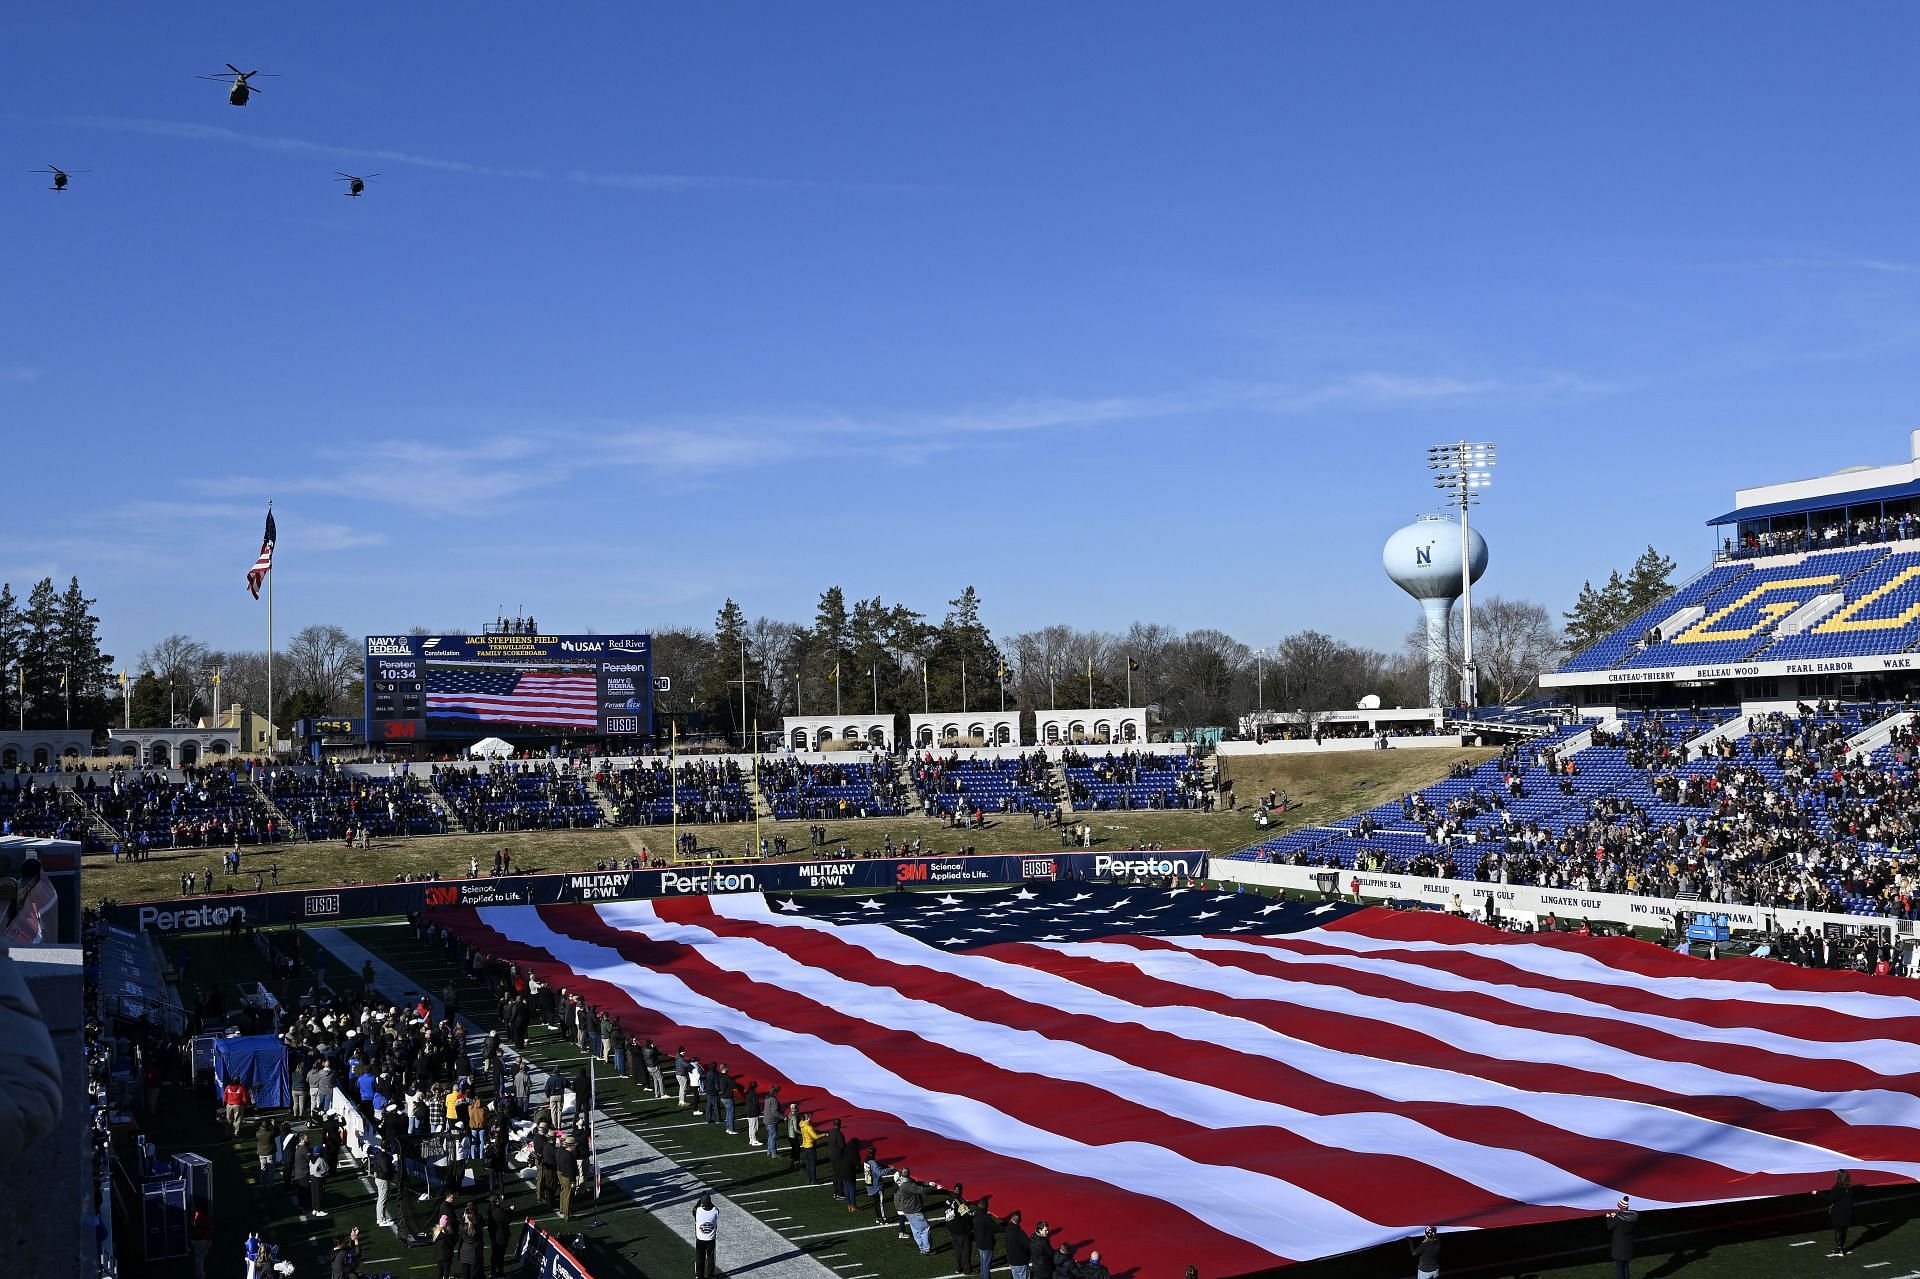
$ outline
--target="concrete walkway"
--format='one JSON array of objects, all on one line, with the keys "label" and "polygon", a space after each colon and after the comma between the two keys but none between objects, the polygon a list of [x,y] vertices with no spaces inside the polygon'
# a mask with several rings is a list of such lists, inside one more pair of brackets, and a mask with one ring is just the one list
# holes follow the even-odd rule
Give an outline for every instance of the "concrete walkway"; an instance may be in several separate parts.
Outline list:
[{"label": "concrete walkway", "polygon": [[[710,1192],[719,1215],[718,1269],[727,1276],[751,1274],[758,1279],[845,1279],[834,1270],[798,1248],[757,1217],[716,1191],[647,1142],[633,1127],[599,1109],[594,1112],[595,1137],[604,1178],[658,1218],[672,1232],[693,1247],[693,1205],[702,1191]],[[411,980],[335,927],[308,927],[304,933],[357,974],[369,962],[373,965],[375,990],[397,1004],[412,994],[427,994],[437,1014],[445,1012],[439,999],[428,989],[428,982]],[[474,1038],[483,1041],[486,1034],[462,1017],[471,1050]],[[503,1051],[510,1065],[518,1059],[512,1044],[503,1042]],[[529,1065],[539,1079],[545,1070],[530,1058]]]}]

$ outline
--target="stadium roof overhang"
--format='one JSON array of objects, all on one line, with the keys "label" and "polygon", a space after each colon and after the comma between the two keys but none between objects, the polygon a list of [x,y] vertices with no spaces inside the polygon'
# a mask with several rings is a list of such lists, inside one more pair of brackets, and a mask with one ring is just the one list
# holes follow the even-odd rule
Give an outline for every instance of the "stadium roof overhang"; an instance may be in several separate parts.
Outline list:
[{"label": "stadium roof overhang", "polygon": [[1709,526],[1715,526],[1799,514],[1920,497],[1920,479],[1901,483],[1859,490],[1742,507],[1725,513],[1707,521]]}]

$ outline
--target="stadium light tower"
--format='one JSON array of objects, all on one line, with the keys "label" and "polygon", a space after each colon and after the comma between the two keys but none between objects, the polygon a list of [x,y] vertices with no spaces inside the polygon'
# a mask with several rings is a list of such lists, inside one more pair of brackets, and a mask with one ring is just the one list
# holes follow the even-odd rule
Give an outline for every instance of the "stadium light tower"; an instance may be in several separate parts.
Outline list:
[{"label": "stadium light tower", "polygon": [[1434,486],[1445,495],[1449,505],[1458,508],[1461,537],[1462,570],[1463,640],[1461,671],[1461,697],[1464,706],[1470,709],[1476,705],[1476,674],[1473,656],[1471,587],[1473,577],[1469,535],[1469,508],[1476,503],[1492,481],[1492,470],[1497,461],[1495,445],[1490,442],[1459,442],[1428,448],[1428,466],[1434,477]]}]

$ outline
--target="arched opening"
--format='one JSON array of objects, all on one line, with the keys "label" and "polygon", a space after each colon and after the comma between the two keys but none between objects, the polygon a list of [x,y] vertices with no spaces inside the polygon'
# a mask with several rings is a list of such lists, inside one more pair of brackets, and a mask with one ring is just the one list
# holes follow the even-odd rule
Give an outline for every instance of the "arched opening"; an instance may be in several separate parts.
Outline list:
[{"label": "arched opening", "polygon": [[967,736],[970,740],[979,741],[986,741],[985,727],[979,723],[973,723],[967,727]]},{"label": "arched opening", "polygon": [[1101,743],[1112,742],[1112,733],[1110,724],[1105,720],[1094,723],[1094,741]]},{"label": "arched opening", "polygon": [[16,768],[19,763],[19,753],[17,748],[10,746],[0,752],[0,765],[9,768]]},{"label": "arched opening", "polygon": [[224,757],[228,752],[228,745],[224,739],[217,739],[209,743],[207,751],[210,756]]},{"label": "arched opening", "polygon": [[797,751],[805,751],[807,747],[807,731],[803,728],[796,728],[791,735],[791,748]]},{"label": "arched opening", "polygon": [[1137,726],[1132,720],[1122,722],[1121,729],[1121,740],[1128,742],[1137,741]]},{"label": "arched opening", "polygon": [[932,746],[934,742],[934,731],[931,726],[923,725],[918,731],[918,743],[922,748]]},{"label": "arched opening", "polygon": [[199,744],[191,740],[180,743],[179,750],[179,762],[182,767],[192,766],[199,761]]},{"label": "arched opening", "polygon": [[157,766],[169,766],[171,758],[169,744],[164,740],[152,742],[148,752],[148,763]]},{"label": "arched opening", "polygon": [[78,747],[73,745],[68,745],[62,752],[62,759],[77,759],[80,755],[80,751]]},{"label": "arched opening", "polygon": [[139,748],[137,743],[133,742],[127,742],[121,745],[119,753],[122,757],[138,760],[139,755]]},{"label": "arched opening", "polygon": [[884,749],[886,745],[886,732],[882,726],[876,725],[868,730],[867,739],[871,745]]},{"label": "arched opening", "polygon": [[1057,744],[1060,739],[1060,730],[1057,722],[1049,722],[1045,725],[1044,734],[1046,744]]},{"label": "arched opening", "polygon": [[849,743],[858,744],[861,740],[862,736],[857,725],[849,725],[843,728],[841,735],[842,740]]},{"label": "arched opening", "polygon": [[35,747],[33,754],[33,762],[36,767],[46,767],[50,762],[51,757],[48,748],[44,746]]},{"label": "arched opening", "polygon": [[942,738],[944,742],[957,742],[960,735],[959,725],[952,723],[947,723],[942,730]]},{"label": "arched opening", "polygon": [[994,744],[1003,746],[1011,743],[1010,725],[1003,723],[996,727],[994,735]]},{"label": "arched opening", "polygon": [[823,749],[825,744],[834,739],[833,730],[829,727],[823,727],[817,730],[815,739],[816,743],[816,749]]},{"label": "arched opening", "polygon": [[1087,738],[1086,727],[1083,721],[1071,721],[1068,727],[1068,738],[1074,742],[1085,742]]}]

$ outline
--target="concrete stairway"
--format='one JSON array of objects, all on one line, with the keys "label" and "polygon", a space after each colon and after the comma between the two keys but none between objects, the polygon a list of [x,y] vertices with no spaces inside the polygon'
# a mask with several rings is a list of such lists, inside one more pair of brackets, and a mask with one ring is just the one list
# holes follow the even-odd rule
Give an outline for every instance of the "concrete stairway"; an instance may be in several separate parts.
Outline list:
[{"label": "concrete stairway", "polygon": [[110,844],[122,842],[123,838],[118,830],[110,823],[92,806],[84,801],[74,789],[63,786],[60,790],[62,803],[67,806],[84,821],[90,834]]}]

